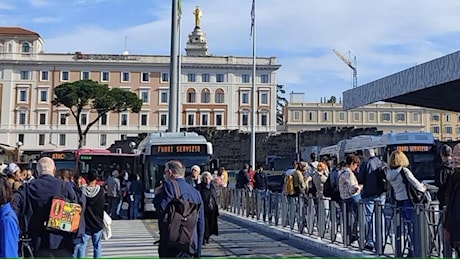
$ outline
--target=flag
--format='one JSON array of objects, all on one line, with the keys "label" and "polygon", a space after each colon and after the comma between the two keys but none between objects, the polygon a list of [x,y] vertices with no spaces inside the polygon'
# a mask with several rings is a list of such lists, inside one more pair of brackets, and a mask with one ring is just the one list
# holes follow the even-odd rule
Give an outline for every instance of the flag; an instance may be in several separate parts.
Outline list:
[{"label": "flag", "polygon": [[255,0],[253,0],[252,3],[251,14],[250,12],[251,16],[251,29],[250,36],[253,36],[253,34],[255,23]]}]

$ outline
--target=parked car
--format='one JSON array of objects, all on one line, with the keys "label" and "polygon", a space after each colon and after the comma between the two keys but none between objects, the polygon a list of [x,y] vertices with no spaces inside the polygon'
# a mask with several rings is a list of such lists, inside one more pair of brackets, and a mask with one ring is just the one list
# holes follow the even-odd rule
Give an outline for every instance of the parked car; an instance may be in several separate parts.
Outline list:
[{"label": "parked car", "polygon": [[276,192],[281,193],[283,189],[284,175],[282,174],[274,174],[272,175],[268,175],[267,177],[267,181],[268,189],[272,192]]}]

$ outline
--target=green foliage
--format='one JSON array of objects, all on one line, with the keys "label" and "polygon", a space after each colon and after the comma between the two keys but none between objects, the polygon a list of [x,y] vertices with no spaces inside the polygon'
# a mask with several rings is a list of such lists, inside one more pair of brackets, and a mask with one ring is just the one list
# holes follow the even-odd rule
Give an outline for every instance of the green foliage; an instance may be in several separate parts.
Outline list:
[{"label": "green foliage", "polygon": [[277,105],[276,109],[277,117],[277,123],[278,125],[282,125],[284,124],[283,107],[287,102],[287,99],[282,96],[282,95],[286,93],[284,87],[284,85],[279,84],[276,86],[277,98]]},{"label": "green foliage", "polygon": [[[70,114],[75,118],[79,135],[79,147],[83,146],[86,135],[91,127],[98,122],[101,117],[111,111],[114,112],[120,112],[129,111],[137,113],[141,110],[142,104],[142,100],[138,98],[136,94],[130,91],[118,88],[110,88],[105,84],[101,84],[95,81],[89,80],[81,80],[74,82],[61,84],[55,88],[55,97],[51,104],[58,106],[62,105],[70,109]],[[80,123],[80,116],[84,108],[97,112],[98,116],[92,121],[87,124],[85,130],[82,130],[82,127]]]}]

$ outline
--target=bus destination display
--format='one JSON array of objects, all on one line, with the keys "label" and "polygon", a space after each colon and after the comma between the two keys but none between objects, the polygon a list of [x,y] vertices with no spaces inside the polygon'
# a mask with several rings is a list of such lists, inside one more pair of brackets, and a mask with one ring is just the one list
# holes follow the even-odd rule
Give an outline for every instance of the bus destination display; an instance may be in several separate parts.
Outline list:
[{"label": "bus destination display", "polygon": [[42,157],[48,157],[54,160],[75,160],[75,156],[74,153],[56,152],[52,152],[54,153],[44,153],[43,152]]},{"label": "bus destination display", "polygon": [[413,145],[415,146],[397,146],[396,149],[397,150],[404,152],[428,152],[431,148],[431,146],[417,145]]},{"label": "bus destination display", "polygon": [[152,154],[161,155],[173,155],[177,154],[178,155],[182,154],[193,155],[206,155],[207,153],[207,148],[205,144],[195,144],[187,145],[189,144],[185,145],[156,145],[152,146],[151,151]]}]

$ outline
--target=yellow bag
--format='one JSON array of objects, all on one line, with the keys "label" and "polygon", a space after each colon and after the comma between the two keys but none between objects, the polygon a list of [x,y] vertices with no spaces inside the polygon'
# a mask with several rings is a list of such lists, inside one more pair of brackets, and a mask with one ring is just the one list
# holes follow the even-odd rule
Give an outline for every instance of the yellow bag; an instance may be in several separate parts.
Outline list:
[{"label": "yellow bag", "polygon": [[48,221],[47,225],[47,229],[57,231],[73,233],[76,233],[78,230],[80,222],[82,208],[80,204],[74,203],[69,202],[62,198],[53,198],[52,200],[50,212]]},{"label": "yellow bag", "polygon": [[294,176],[291,174],[285,176],[284,185],[284,190],[287,195],[293,195],[295,194],[294,183]]}]

